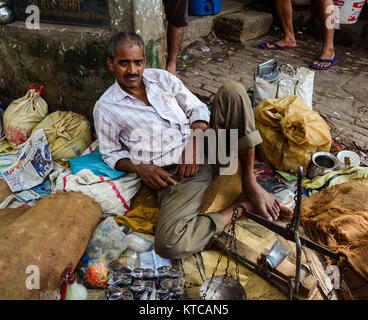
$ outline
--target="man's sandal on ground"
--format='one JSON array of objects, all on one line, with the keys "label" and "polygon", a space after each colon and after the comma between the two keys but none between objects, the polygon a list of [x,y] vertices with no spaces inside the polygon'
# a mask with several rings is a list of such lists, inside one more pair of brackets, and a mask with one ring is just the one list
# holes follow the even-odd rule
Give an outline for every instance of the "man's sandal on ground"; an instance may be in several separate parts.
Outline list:
[{"label": "man's sandal on ground", "polygon": [[[319,57],[316,59],[317,63],[317,64],[312,63],[311,62],[310,67],[318,70],[325,70],[329,69],[338,62],[338,60],[337,58],[329,59],[322,59]],[[324,62],[331,63],[328,66],[324,67],[318,65],[319,63],[323,63]]]},{"label": "man's sandal on ground", "polygon": [[[266,42],[262,42],[260,45],[261,48],[267,50],[286,50],[295,48],[296,47],[287,46],[283,46],[279,45],[276,41],[272,41],[269,46]],[[272,45],[275,47],[270,47],[270,45]]]}]

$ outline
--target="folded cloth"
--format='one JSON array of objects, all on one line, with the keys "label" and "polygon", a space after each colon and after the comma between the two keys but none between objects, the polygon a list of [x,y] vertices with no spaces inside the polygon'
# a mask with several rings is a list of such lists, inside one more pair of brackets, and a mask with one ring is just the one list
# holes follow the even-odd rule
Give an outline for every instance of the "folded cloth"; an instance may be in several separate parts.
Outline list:
[{"label": "folded cloth", "polygon": [[307,179],[303,179],[303,187],[308,194],[311,195],[316,193],[326,188],[332,187],[332,186],[359,179],[368,179],[368,167],[354,167],[345,170],[333,171],[328,173],[322,176],[318,176],[311,180]]},{"label": "folded cloth", "polygon": [[156,226],[159,209],[157,208],[152,208],[139,205],[138,207],[130,211],[124,216],[116,216],[115,221],[119,224],[123,224],[135,231],[138,232],[150,234],[154,234],[154,230]]},{"label": "folded cloth", "polygon": [[114,170],[110,167],[103,161],[101,153],[99,151],[88,153],[88,154],[73,158],[68,160],[73,175],[77,174],[80,170],[85,169],[90,169],[95,175],[100,176],[106,176],[114,179],[125,176],[128,173],[121,171]]},{"label": "folded cloth", "polygon": [[60,173],[56,179],[55,192],[69,192],[73,191],[80,192],[91,197],[101,206],[103,213],[117,215],[123,215],[130,211],[130,201],[140,189],[142,185],[141,179],[136,173],[130,173],[121,178],[113,179],[93,174],[91,170],[87,169],[83,169],[76,174],[77,175],[70,174],[70,170]]}]

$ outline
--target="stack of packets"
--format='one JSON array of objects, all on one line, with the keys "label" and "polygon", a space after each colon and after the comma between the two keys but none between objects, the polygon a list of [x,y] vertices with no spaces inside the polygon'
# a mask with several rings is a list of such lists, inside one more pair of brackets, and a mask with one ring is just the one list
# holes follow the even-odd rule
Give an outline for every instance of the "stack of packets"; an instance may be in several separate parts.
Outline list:
[{"label": "stack of packets", "polygon": [[123,265],[119,260],[112,261],[106,269],[102,267],[102,262],[90,260],[84,283],[87,288],[95,288],[106,289],[107,298],[110,300],[181,300],[184,294],[185,277],[182,266],[172,266],[171,261],[160,257],[152,249],[151,251],[139,253],[140,267]]}]

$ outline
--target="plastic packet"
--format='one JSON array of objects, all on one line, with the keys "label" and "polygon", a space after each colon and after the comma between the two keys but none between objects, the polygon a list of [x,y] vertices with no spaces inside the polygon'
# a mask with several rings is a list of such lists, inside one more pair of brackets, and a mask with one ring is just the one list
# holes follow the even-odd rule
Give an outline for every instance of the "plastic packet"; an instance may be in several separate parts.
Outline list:
[{"label": "plastic packet", "polygon": [[149,292],[148,291],[144,291],[140,297],[139,300],[149,300]]},{"label": "plastic packet", "polygon": [[139,268],[141,265],[139,252],[136,252],[129,249],[127,249],[121,254],[118,260],[123,266],[131,271],[135,268]]},{"label": "plastic packet", "polygon": [[108,287],[117,287],[121,288],[124,287],[128,287],[132,282],[132,278],[130,274],[128,273],[122,272],[124,273],[118,272],[110,272],[109,275],[107,285],[108,283]]},{"label": "plastic packet", "polygon": [[153,248],[153,243],[142,238],[132,233],[129,233],[127,237],[128,244],[128,248],[134,251],[141,252],[151,251]]},{"label": "plastic packet", "polygon": [[137,279],[136,281],[135,279],[130,287],[131,290],[135,292],[141,293],[145,291],[152,292],[150,291],[156,290],[155,282],[152,280],[145,280]]},{"label": "plastic packet", "polygon": [[155,277],[155,271],[149,268],[134,268],[131,273],[132,277],[139,279],[149,279]]},{"label": "plastic packet", "polygon": [[160,298],[158,294],[156,289],[155,289],[151,291],[149,296],[149,300],[160,300]]},{"label": "plastic packet", "polygon": [[162,266],[158,268],[157,269],[157,273],[159,277],[169,277],[173,278],[178,277],[184,277],[184,271],[182,267],[180,266]]},{"label": "plastic packet", "polygon": [[107,290],[107,294],[108,300],[133,300],[134,298],[133,294],[130,289],[126,288],[110,288]]},{"label": "plastic packet", "polygon": [[184,293],[185,278],[179,277],[177,278],[161,278],[160,284],[159,286],[158,293],[162,295],[171,292],[176,296],[182,296]]},{"label": "plastic packet", "polygon": [[128,267],[123,265],[122,263],[117,260],[113,260],[109,265],[109,270],[110,272],[127,273],[131,273],[132,269]]},{"label": "plastic packet", "polygon": [[161,294],[159,294],[159,300],[174,300],[176,298],[173,292],[167,290],[165,293]]},{"label": "plastic packet", "polygon": [[156,289],[154,288],[153,290],[149,291],[147,291],[147,290],[143,292],[139,299],[142,300],[159,300],[159,296]]},{"label": "plastic packet", "polygon": [[107,287],[108,275],[108,269],[105,261],[103,260],[95,260],[93,259],[89,261],[85,278],[85,283],[86,287],[93,288],[105,288]]},{"label": "plastic packet", "polygon": [[148,252],[144,252],[140,253],[140,263],[141,261],[140,267],[144,269],[150,269],[154,270],[156,276],[158,276],[158,269],[165,266],[169,268],[170,267],[172,266],[170,260],[168,259],[161,258],[160,256],[156,254],[154,250],[152,250]]},{"label": "plastic packet", "polygon": [[99,224],[95,230],[87,247],[83,260],[84,261],[89,260],[85,258],[100,259],[104,259],[108,263],[119,258],[120,254],[127,249],[128,246],[127,235],[120,230],[118,225],[113,217],[108,217]]}]

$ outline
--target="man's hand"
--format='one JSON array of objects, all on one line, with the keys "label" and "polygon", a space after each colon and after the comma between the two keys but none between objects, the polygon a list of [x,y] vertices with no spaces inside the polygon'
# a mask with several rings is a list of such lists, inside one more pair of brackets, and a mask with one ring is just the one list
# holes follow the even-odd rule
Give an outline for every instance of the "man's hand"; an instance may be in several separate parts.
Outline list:
[{"label": "man's hand", "polygon": [[[178,174],[180,183],[184,179],[182,178],[193,176],[198,172],[199,166],[200,155],[196,147],[196,137],[194,134],[189,141],[187,145],[182,154],[182,163],[177,165],[176,169],[173,174]],[[192,123],[191,129],[194,131],[197,129],[204,131],[208,128],[208,124],[203,121],[196,121]],[[187,154],[188,159],[185,158]],[[197,160],[198,157],[198,162]]]},{"label": "man's hand", "polygon": [[168,186],[168,182],[173,185],[176,185],[176,181],[171,177],[174,176],[163,169],[155,165],[151,164],[140,164],[134,166],[134,171],[141,177],[145,184],[152,188],[157,190]]},{"label": "man's hand", "polygon": [[[182,182],[184,176],[187,177],[193,176],[198,172],[199,166],[199,161],[197,161],[196,140],[195,136],[194,138],[193,136],[193,140],[190,140],[187,145],[182,154],[182,163],[177,165],[177,166],[173,174],[175,175],[178,174],[179,178],[179,182]],[[188,163],[186,163],[186,153],[190,154],[187,160]]]}]

